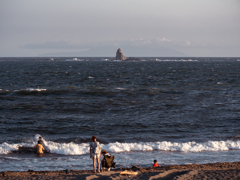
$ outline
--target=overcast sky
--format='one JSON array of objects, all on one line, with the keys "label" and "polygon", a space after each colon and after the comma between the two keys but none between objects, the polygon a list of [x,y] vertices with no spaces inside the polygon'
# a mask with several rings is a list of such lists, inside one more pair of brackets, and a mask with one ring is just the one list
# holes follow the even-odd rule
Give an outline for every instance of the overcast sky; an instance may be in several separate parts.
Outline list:
[{"label": "overcast sky", "polygon": [[118,47],[121,48],[123,53],[127,56],[196,56],[204,57],[209,56],[226,57],[240,57],[240,0],[67,0],[0,0],[0,57],[59,56],[109,56],[114,57]]}]

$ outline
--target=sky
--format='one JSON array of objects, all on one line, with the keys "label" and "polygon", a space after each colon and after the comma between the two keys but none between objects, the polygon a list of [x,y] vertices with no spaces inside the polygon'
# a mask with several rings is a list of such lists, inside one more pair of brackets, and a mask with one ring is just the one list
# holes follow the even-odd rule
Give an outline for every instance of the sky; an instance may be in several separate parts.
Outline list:
[{"label": "sky", "polygon": [[240,0],[67,0],[43,0],[39,1],[35,0],[0,0],[0,57],[18,57],[69,56],[86,57],[103,56],[114,57],[118,48],[120,48],[125,56],[142,57],[180,56],[199,57],[240,57]]}]

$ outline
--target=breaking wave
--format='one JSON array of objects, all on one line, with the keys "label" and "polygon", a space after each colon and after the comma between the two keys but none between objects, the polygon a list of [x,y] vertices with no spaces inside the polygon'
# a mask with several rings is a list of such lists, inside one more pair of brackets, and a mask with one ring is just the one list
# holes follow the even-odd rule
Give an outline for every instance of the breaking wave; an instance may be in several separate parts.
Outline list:
[{"label": "breaking wave", "polygon": [[[164,141],[162,142],[150,142],[128,143],[120,143],[118,142],[106,144],[101,144],[101,148],[106,150],[109,152],[113,152],[117,153],[119,152],[142,151],[151,151],[155,150],[164,151],[190,152],[218,151],[240,150],[240,141],[226,140],[228,141],[209,141],[201,143],[193,142],[195,141],[182,143]],[[51,153],[66,155],[83,155],[89,153],[89,143],[85,143],[77,144],[72,142],[70,143],[59,143],[51,141],[45,141],[46,146],[50,149]],[[36,143],[29,143],[9,144],[5,142],[0,145],[0,154],[7,154],[13,151],[18,149],[18,147],[22,146],[29,147],[33,147]]]}]

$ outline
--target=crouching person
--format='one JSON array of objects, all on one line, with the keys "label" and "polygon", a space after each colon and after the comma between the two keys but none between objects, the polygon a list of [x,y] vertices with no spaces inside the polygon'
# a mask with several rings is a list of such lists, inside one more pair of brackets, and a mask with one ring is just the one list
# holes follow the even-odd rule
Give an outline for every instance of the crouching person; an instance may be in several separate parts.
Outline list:
[{"label": "crouching person", "polygon": [[102,167],[102,171],[106,170],[104,169],[107,168],[107,171],[110,171],[110,168],[113,167],[115,168],[116,167],[116,163],[114,161],[114,156],[110,156],[112,155],[108,153],[107,152],[106,150],[102,150],[102,159],[101,163]]}]

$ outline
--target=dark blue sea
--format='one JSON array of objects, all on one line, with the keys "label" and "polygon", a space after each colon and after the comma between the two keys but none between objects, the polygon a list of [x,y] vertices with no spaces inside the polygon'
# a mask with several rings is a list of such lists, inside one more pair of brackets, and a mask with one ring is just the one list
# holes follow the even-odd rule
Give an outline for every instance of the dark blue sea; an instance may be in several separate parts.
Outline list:
[{"label": "dark blue sea", "polygon": [[[106,150],[114,156],[118,167],[129,167],[136,165],[143,167],[151,167],[155,158],[160,165],[184,164],[240,161],[240,58],[141,58],[143,61],[115,61],[110,58],[65,58],[0,58],[0,171],[55,170],[67,169],[71,170],[92,169],[92,161],[89,157],[89,145],[92,136],[96,135],[102,149]],[[35,135],[40,134],[51,153],[39,158],[35,153],[19,152],[19,147],[32,147],[36,144]]]}]

